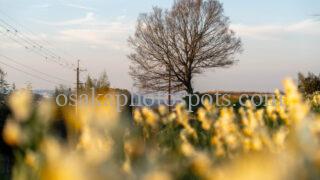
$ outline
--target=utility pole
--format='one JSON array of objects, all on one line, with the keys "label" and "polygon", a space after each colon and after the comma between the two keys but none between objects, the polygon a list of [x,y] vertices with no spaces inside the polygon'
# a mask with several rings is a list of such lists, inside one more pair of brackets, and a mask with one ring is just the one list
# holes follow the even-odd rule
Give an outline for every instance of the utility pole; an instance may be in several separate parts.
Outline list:
[{"label": "utility pole", "polygon": [[80,80],[80,70],[79,63],[80,65],[80,60],[77,60],[77,68],[75,69],[76,73],[76,105],[75,103],[76,107],[76,119],[78,119],[78,104],[79,96]]},{"label": "utility pole", "polygon": [[80,69],[80,60],[77,60],[77,68],[75,69],[76,73],[76,95],[77,99],[76,106],[76,115],[78,115],[78,102],[80,91],[80,83],[81,85],[80,78],[80,72],[83,72],[87,70],[83,69]]},{"label": "utility pole", "polygon": [[83,72],[87,70],[85,69],[80,69],[80,60],[77,60],[77,68],[75,69],[76,73],[76,89],[77,97],[79,96],[80,90],[80,83],[81,85],[80,78],[80,72]]},{"label": "utility pole", "polygon": [[80,65],[80,60],[77,61],[76,76],[76,89],[77,99],[79,95],[80,83],[80,70],[79,63]]},{"label": "utility pole", "polygon": [[[80,87],[81,82],[80,81],[80,72],[87,71],[84,69],[80,69],[80,60],[77,60],[77,66],[74,70],[76,71],[76,94],[75,111],[75,116],[76,120],[79,120],[78,105],[79,101]],[[73,126],[70,130],[70,136],[68,136],[68,140],[72,143],[70,144],[76,145],[76,140],[79,133],[77,129],[74,127]]]}]

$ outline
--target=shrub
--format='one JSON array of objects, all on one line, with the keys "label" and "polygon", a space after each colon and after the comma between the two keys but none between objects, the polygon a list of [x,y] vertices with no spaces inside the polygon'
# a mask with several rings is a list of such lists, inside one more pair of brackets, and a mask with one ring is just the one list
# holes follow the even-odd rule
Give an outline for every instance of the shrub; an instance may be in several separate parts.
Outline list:
[{"label": "shrub", "polygon": [[298,87],[301,93],[305,94],[306,95],[316,93],[314,92],[320,91],[320,73],[318,76],[312,73],[308,73],[308,74],[309,75],[305,76],[301,73],[299,73],[298,76]]}]

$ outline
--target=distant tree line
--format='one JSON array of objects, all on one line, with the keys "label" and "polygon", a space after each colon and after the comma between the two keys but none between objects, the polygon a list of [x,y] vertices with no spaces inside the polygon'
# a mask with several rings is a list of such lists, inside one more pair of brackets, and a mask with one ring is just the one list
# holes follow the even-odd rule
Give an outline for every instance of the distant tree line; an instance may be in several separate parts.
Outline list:
[{"label": "distant tree line", "polygon": [[[80,93],[86,93],[91,92],[92,88],[93,89],[96,91],[108,91],[110,87],[110,84],[106,71],[105,71],[101,73],[101,75],[97,78],[95,78],[89,75],[87,77],[84,83],[81,84],[79,88],[80,88]],[[67,87],[63,85],[60,85],[55,88],[54,97],[58,96],[60,94],[64,94],[68,95],[72,93],[72,92],[76,90],[73,90],[69,87]]]}]

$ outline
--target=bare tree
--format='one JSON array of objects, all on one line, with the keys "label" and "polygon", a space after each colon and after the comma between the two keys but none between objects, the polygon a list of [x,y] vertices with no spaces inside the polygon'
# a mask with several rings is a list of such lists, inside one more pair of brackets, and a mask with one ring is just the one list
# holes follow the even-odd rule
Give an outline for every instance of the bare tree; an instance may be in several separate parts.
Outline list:
[{"label": "bare tree", "polygon": [[209,0],[205,1],[199,0],[177,0],[171,9],[165,10],[155,7],[151,13],[147,14],[141,14],[138,19],[136,29],[134,36],[129,38],[129,45],[134,49],[133,53],[128,56],[132,62],[130,69],[130,74],[133,78],[136,86],[146,91],[166,91],[168,87],[169,77],[171,73],[171,83],[173,91],[179,91],[184,90],[192,95],[194,90],[192,84],[192,80],[194,75],[203,73],[205,69],[221,67],[228,67],[236,63],[235,54],[241,51],[241,41],[229,27],[229,19],[223,13],[223,8],[221,3],[216,0]]}]

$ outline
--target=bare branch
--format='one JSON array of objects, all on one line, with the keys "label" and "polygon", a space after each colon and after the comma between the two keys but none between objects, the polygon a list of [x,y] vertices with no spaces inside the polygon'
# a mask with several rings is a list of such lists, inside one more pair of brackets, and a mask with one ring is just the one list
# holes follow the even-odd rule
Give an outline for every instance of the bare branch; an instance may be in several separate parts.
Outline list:
[{"label": "bare branch", "polygon": [[133,37],[130,37],[128,41],[134,52],[128,56],[132,63],[130,69],[130,74],[133,78],[136,86],[143,90],[150,92],[155,91],[166,91],[167,89],[170,70],[172,75],[171,79],[174,92],[177,91],[185,90],[189,93],[193,93],[192,79],[195,74],[202,73],[205,69],[223,67],[229,67],[236,62],[235,55],[241,51],[241,40],[229,28],[229,19],[223,15],[223,6],[216,0],[209,0],[205,1],[199,0],[176,0],[171,10],[165,10],[155,7],[151,13],[147,14],[141,14],[138,19],[136,31]]}]

